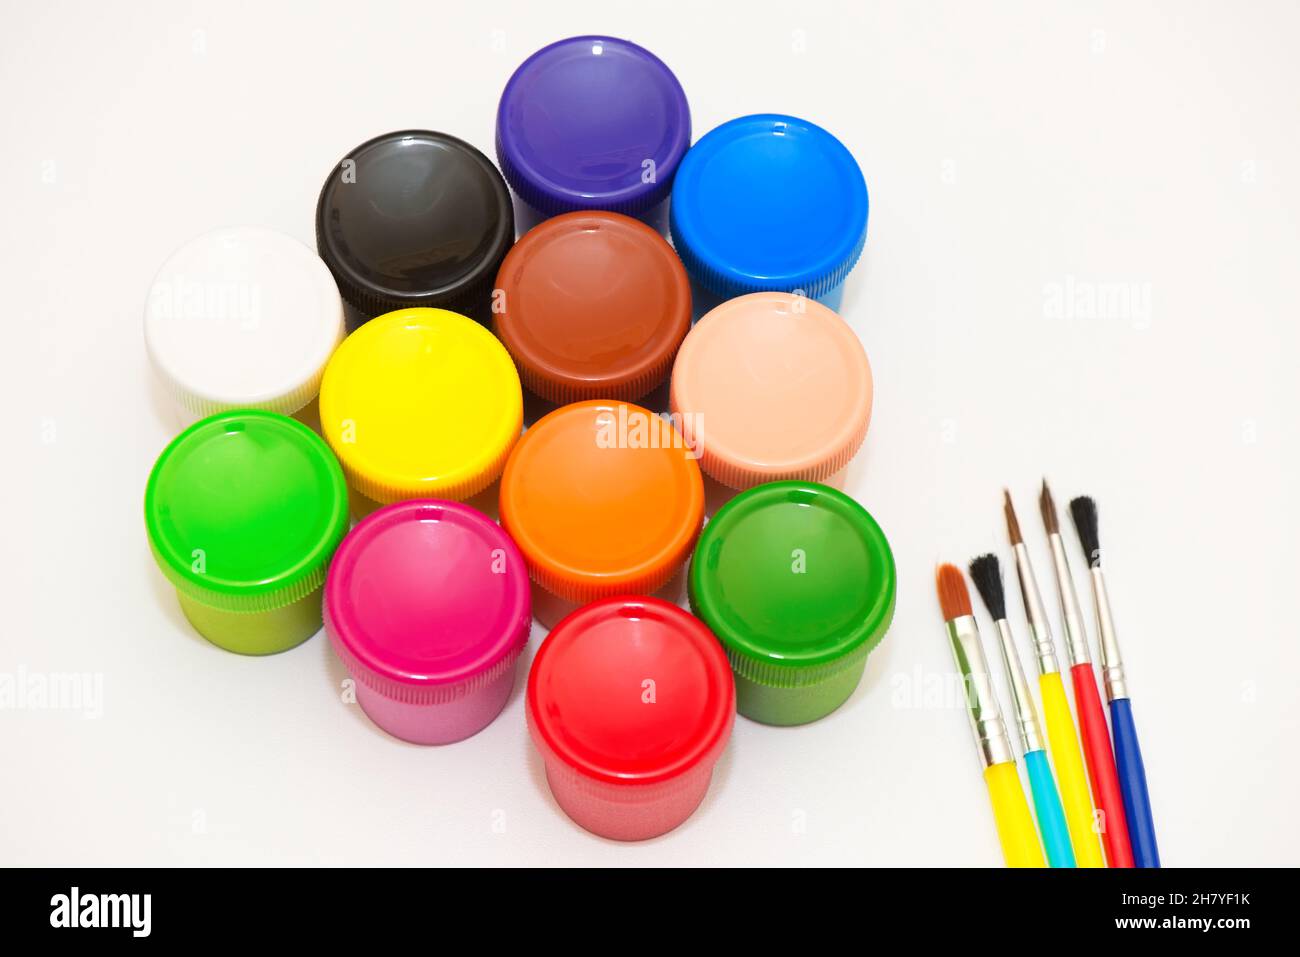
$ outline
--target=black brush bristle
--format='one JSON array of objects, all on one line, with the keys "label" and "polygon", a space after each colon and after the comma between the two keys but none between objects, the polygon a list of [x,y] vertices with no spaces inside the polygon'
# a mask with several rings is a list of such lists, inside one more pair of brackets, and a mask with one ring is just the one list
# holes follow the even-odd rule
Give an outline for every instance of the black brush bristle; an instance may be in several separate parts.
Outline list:
[{"label": "black brush bristle", "polygon": [[983,601],[991,616],[996,620],[1006,619],[1005,602],[999,559],[990,553],[979,556],[969,563],[969,572]]},{"label": "black brush bristle", "polygon": [[1090,567],[1100,567],[1100,553],[1097,508],[1094,500],[1088,496],[1080,496],[1071,500],[1069,507],[1080,542]]}]

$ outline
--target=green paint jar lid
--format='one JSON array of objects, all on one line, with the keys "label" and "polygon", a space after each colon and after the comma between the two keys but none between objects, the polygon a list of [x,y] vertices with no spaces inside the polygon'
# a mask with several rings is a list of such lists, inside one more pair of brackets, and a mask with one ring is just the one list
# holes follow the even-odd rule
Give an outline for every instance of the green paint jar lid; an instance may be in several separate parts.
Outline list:
[{"label": "green paint jar lid", "polygon": [[801,480],[767,483],[744,492],[727,503],[705,527],[694,554],[689,581],[691,606],[723,643],[738,678],[778,687],[808,686],[863,661],[867,653],[880,641],[892,620],[896,593],[895,563],[887,540],[873,517],[850,496],[826,486]]},{"label": "green paint jar lid", "polygon": [[323,585],[328,563],[348,527],[348,497],[342,469],[323,439],[296,420],[272,412],[240,410],[215,414],[194,424],[173,440],[156,461],[145,492],[145,521],[151,549],[162,572],[183,596],[217,609],[238,612],[270,611],[301,599]]}]

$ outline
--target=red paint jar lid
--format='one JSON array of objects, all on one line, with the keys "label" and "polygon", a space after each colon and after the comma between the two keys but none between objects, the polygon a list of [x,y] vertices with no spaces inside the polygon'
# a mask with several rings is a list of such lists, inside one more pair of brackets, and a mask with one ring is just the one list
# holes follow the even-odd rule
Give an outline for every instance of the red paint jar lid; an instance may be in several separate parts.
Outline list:
[{"label": "red paint jar lid", "polygon": [[691,324],[690,284],[680,259],[660,234],[636,219],[609,212],[575,212],[549,219],[526,233],[507,255],[498,274],[493,309],[493,328],[514,358],[525,386],[544,399],[561,404],[589,399],[638,400],[667,378],[679,347]]},{"label": "red paint jar lid", "polygon": [[728,740],[734,719],[735,697],[732,672],[719,642],[702,622],[675,605],[650,597],[616,597],[589,604],[566,617],[545,639],[534,660],[528,681],[527,700],[533,734],[541,750],[586,776],[613,784],[652,784],[674,779],[704,763],[711,768]]}]

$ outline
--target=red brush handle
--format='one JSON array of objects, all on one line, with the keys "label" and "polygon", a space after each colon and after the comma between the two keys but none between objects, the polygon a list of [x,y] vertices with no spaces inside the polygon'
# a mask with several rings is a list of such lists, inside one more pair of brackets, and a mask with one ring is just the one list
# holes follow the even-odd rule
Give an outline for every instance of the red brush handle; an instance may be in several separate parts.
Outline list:
[{"label": "red brush handle", "polygon": [[1071,672],[1083,746],[1095,807],[1103,813],[1103,839],[1110,868],[1133,868],[1134,863],[1120,786],[1107,723],[1102,709],[1094,672],[1090,661],[1072,666]]}]

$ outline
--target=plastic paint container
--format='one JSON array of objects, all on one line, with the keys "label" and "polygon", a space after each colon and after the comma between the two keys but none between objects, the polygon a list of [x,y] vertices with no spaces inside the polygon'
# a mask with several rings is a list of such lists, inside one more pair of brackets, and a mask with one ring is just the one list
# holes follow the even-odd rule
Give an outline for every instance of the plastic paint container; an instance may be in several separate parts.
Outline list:
[{"label": "plastic paint container", "polygon": [[688,818],[702,801],[734,723],[735,693],[726,657],[707,627],[680,608],[657,599],[616,597],[593,603],[569,615],[544,639],[530,670],[525,711],[532,739],[543,757],[549,786],[558,804],[576,823],[599,835],[620,841],[644,840],[670,831]]},{"label": "plastic paint container", "polygon": [[[317,255],[299,241],[275,231],[255,226],[214,229],[179,248],[162,266],[152,284],[144,319],[145,346],[155,373],[179,410],[179,420],[187,425],[204,416],[230,409],[257,408],[292,415],[314,405],[325,364],[345,333],[342,301],[332,275]],[[304,417],[314,422],[311,410]]]},{"label": "plastic paint container", "polygon": [[599,36],[581,36],[558,41],[533,54],[515,71],[502,94],[497,114],[496,149],[499,164],[517,199],[516,214],[521,234],[546,217],[579,210],[605,210],[636,216],[664,234],[667,230],[667,201],[679,163],[691,142],[690,111],[681,85],[668,67],[650,52],[626,40]]},{"label": "plastic paint container", "polygon": [[530,634],[531,616],[527,570],[517,548],[495,522],[473,508],[449,501],[420,500],[399,503],[372,513],[350,532],[337,551],[325,586],[324,617],[330,641],[355,682],[357,701],[374,723],[398,738],[418,744],[443,744],[465,739],[486,727],[503,709],[514,683],[517,662]]},{"label": "plastic paint container", "polygon": [[868,655],[888,630],[895,606],[896,576],[892,552],[880,527],[864,508],[843,492],[813,483],[786,481],[759,486],[736,497],[719,511],[702,532],[691,566],[689,586],[691,609],[711,628],[725,648],[736,678],[738,710],[749,718],[769,725],[797,725],[817,720],[838,708],[858,686]]},{"label": "plastic paint container", "polygon": [[835,313],[820,303],[782,293],[756,293],[724,302],[698,322],[683,342],[673,369],[670,402],[689,442],[700,449],[700,464],[706,473],[728,488],[743,489],[773,480],[798,479],[833,483],[864,443],[872,410],[873,380],[867,357],[854,331]]},{"label": "plastic paint container", "polygon": [[538,619],[548,626],[578,605],[615,595],[668,593],[681,582],[681,570],[697,538],[703,519],[703,485],[698,466],[676,429],[663,418],[633,404],[592,401],[563,406],[531,426],[511,455],[501,480],[500,521],[522,551],[535,584],[534,609]]},{"label": "plastic paint container", "polygon": [[347,491],[339,464],[322,439],[298,421],[259,409],[218,413],[187,428],[160,454],[147,483],[144,506],[147,537],[159,568],[176,589],[183,612],[198,631],[214,644],[237,653],[260,655],[285,651],[312,636],[321,626],[321,591],[330,559],[348,527]]},{"label": "plastic paint container", "polygon": [[508,189],[492,162],[470,144],[443,133],[409,130],[381,135],[357,147],[333,169],[320,192],[316,214],[316,245],[349,306],[349,325],[354,327],[374,316],[407,307],[445,308],[487,323],[491,288],[502,260],[514,240],[514,220]]},{"label": "plastic paint container", "polygon": [[498,478],[522,427],[522,390],[510,355],[488,329],[462,315],[444,310],[417,308],[392,312],[366,323],[345,340],[327,366],[320,393],[322,433],[337,454],[357,499],[353,506],[359,515],[381,504],[416,498],[464,500],[484,490]]},{"label": "plastic paint container", "polygon": [[832,134],[805,120],[776,113],[741,117],[723,124],[699,139],[682,162],[674,185],[671,222],[673,242],[697,286],[696,314],[703,314],[717,301],[758,291],[798,292],[838,310],[844,280],[864,250],[868,213],[868,194],[862,172],[851,153]]},{"label": "plastic paint container", "polygon": [[690,285],[679,259],[661,235],[635,219],[609,212],[577,212],[554,217],[525,234],[507,256],[498,277],[493,328],[515,360],[525,387],[541,398],[558,404],[596,398],[629,401],[638,400],[666,381],[676,352],[691,323]]}]

